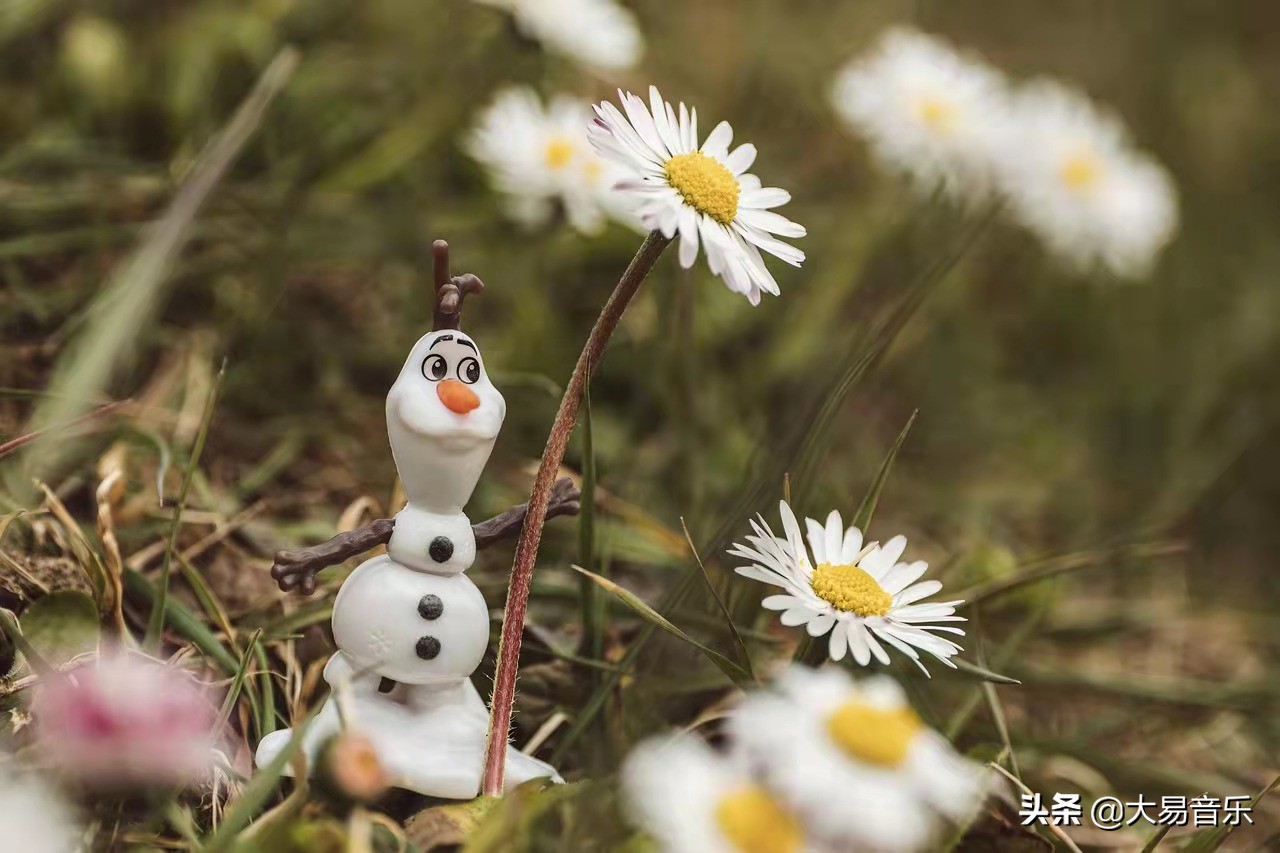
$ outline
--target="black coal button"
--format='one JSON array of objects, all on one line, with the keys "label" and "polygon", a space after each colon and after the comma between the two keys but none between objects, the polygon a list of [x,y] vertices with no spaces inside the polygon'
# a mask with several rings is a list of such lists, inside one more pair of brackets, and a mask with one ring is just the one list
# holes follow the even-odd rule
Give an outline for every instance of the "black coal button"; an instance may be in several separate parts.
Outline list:
[{"label": "black coal button", "polygon": [[438,595],[432,594],[427,594],[422,597],[418,605],[418,611],[421,617],[426,620],[433,620],[437,619],[442,615],[444,607],[441,599]]},{"label": "black coal button", "polygon": [[430,636],[424,636],[418,640],[415,647],[416,653],[422,660],[431,660],[438,656],[441,650],[441,643],[437,638]]},{"label": "black coal button", "polygon": [[454,550],[454,546],[452,542],[448,537],[442,536],[438,536],[431,541],[428,551],[432,559],[440,564],[446,562],[452,557]]}]

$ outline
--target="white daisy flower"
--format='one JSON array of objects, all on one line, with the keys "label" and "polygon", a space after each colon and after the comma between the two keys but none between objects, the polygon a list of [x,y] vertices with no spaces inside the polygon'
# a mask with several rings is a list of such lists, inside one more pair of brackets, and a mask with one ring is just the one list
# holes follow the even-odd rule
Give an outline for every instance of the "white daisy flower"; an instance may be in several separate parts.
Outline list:
[{"label": "white daisy flower", "polygon": [[476,0],[481,3],[502,9],[511,14],[516,28],[524,35],[540,43],[548,49],[588,65],[606,69],[620,69],[634,67],[643,52],[643,39],[633,14],[614,0]]},{"label": "white daisy flower", "polygon": [[814,849],[806,843],[802,826],[790,809],[748,776],[740,758],[719,755],[694,736],[682,735],[652,739],[639,744],[627,758],[622,771],[623,791],[634,819],[655,839],[666,853],[794,853]]},{"label": "white daisy flower", "polygon": [[534,226],[545,223],[561,208],[572,227],[586,235],[600,232],[608,215],[636,224],[636,216],[628,213],[610,186],[622,175],[617,167],[597,155],[588,142],[586,130],[589,113],[586,104],[564,96],[554,97],[545,109],[537,94],[528,87],[514,87],[501,91],[479,117],[479,121],[464,143],[468,153],[488,168],[494,188],[505,195],[508,214],[523,224]]},{"label": "white daisy flower", "polygon": [[759,303],[761,291],[777,294],[779,290],[760,253],[761,249],[798,268],[804,260],[804,253],[772,235],[793,238],[805,236],[805,228],[770,210],[789,202],[790,194],[780,188],[763,188],[759,179],[746,171],[756,159],[756,147],[749,142],[729,151],[734,132],[728,122],[719,122],[699,148],[696,111],[680,103],[678,111],[663,100],[655,87],[650,87],[650,105],[634,94],[618,91],[625,113],[608,101],[595,106],[597,117],[590,129],[592,142],[605,157],[625,167],[634,178],[617,183],[617,190],[637,198],[639,215],[646,226],[670,238],[680,237],[679,260],[686,269],[696,261],[700,241],[712,272],[721,277],[732,291],[744,294],[754,306]]},{"label": "white daisy flower", "polygon": [[925,726],[907,703],[900,687],[888,676],[874,676],[856,682],[835,666],[816,671],[794,665],[777,680],[776,688],[751,694],[729,720],[729,732],[759,770],[767,784],[791,803],[814,833],[844,849],[883,851],[925,850],[936,830],[939,815],[960,824],[974,812],[988,791],[989,776],[981,766],[957,754],[942,737]]},{"label": "white daisy flower", "polygon": [[80,826],[73,809],[47,785],[37,778],[27,775],[21,776],[4,767],[0,772],[0,840],[4,840],[3,849],[28,853],[72,853],[81,849]]},{"label": "white daisy flower", "polygon": [[849,126],[868,140],[876,156],[888,168],[911,177],[926,193],[940,187],[954,197],[967,200],[982,200],[990,190],[992,161],[996,142],[993,127],[1002,116],[1006,85],[1000,74],[980,61],[958,54],[943,42],[912,30],[894,29],[883,35],[869,56],[852,61],[838,74],[833,93],[834,109]]},{"label": "white daisy flower", "polygon": [[1098,109],[1081,93],[1047,80],[1029,84],[1014,97],[1004,132],[1003,156],[999,158],[999,178],[1015,215],[1055,253],[1083,269],[1098,264],[1123,277],[1147,274],[1162,248],[1175,233],[1178,218],[1176,192],[1169,175],[1156,161],[1131,147],[1122,123],[1112,115]]},{"label": "white daisy flower", "polygon": [[762,516],[750,522],[755,535],[746,537],[746,544],[735,543],[728,553],[752,561],[735,569],[738,574],[782,588],[784,593],[767,596],[762,603],[766,609],[781,611],[780,621],[787,626],[804,626],[811,637],[829,636],[828,647],[830,658],[839,662],[848,650],[859,665],[868,665],[873,656],[884,665],[890,662],[882,643],[901,651],[928,674],[916,649],[929,653],[954,669],[949,659],[962,649],[936,633],[965,635],[959,627],[937,624],[966,621],[953,613],[960,601],[916,603],[942,589],[939,580],[918,581],[928,568],[926,561],[899,562],[908,541],[897,535],[882,546],[877,542],[864,544],[862,532],[856,527],[844,528],[839,511],[832,511],[824,524],[806,518],[809,551],[790,506],[782,500],[780,510],[785,537],[777,537]]}]

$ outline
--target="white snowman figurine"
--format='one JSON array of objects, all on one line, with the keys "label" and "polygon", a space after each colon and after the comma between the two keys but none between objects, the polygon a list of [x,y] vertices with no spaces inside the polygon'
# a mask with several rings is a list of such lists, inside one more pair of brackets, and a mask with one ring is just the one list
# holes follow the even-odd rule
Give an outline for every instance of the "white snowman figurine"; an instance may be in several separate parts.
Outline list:
[{"label": "white snowman figurine", "polygon": [[[416,343],[385,401],[390,444],[408,504],[396,515],[386,554],[363,562],[342,585],[334,603],[332,627],[337,649],[323,671],[332,693],[304,736],[304,748],[313,763],[321,746],[345,724],[369,738],[396,786],[431,796],[462,799],[479,795],[489,712],[468,677],[480,664],[489,640],[489,611],[480,591],[464,573],[475,561],[476,543],[471,523],[463,510],[488,459],[505,416],[505,400],[488,378],[477,344],[458,328],[429,332]],[[508,747],[506,787],[539,777],[560,778],[551,766]],[[268,734],[259,745],[255,759],[260,766],[274,759],[292,737],[289,729]],[[350,719],[340,719],[336,692],[346,694],[342,710]]]}]

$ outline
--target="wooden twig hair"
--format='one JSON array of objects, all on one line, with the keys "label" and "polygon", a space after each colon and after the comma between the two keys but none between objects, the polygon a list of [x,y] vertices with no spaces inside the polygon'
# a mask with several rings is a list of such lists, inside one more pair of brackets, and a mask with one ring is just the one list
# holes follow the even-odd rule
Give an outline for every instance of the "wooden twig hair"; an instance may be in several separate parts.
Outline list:
[{"label": "wooden twig hair", "polygon": [[432,331],[460,328],[461,312],[464,299],[470,294],[483,292],[484,283],[475,275],[468,273],[450,277],[449,248],[445,240],[437,240],[432,243],[432,248],[435,295],[435,307]]}]

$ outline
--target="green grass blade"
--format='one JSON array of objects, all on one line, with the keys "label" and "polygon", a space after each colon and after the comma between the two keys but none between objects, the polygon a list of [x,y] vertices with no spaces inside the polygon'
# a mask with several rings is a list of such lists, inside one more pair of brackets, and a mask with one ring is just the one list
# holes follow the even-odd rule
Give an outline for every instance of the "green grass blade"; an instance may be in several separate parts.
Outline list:
[{"label": "green grass blade", "polygon": [[240,658],[237,668],[227,692],[218,716],[215,731],[220,731],[230,718],[243,688],[248,670],[252,651],[252,643],[260,637],[262,631],[258,630]]},{"label": "green grass blade", "polygon": [[697,649],[702,653],[735,684],[744,685],[752,683],[754,679],[749,672],[723,655],[697,641],[668,620],[641,599],[615,582],[575,565],[574,569],[590,579],[616,597],[636,613],[652,624]]},{"label": "green grass blade", "polygon": [[951,660],[959,671],[978,678],[984,682],[1007,685],[1020,685],[1022,682],[1014,678],[991,671],[982,666],[954,656]]},{"label": "green grass blade", "polygon": [[749,651],[740,632],[724,602],[716,590],[688,530],[685,520],[681,517],[681,526],[703,580],[720,613],[723,617],[733,639],[740,663],[745,672],[754,680],[755,677]]},{"label": "green grass blade", "polygon": [[225,373],[225,359],[209,390],[198,431],[186,466],[178,498],[174,509],[162,564],[156,599],[153,606],[143,646],[153,653],[159,651],[165,618],[173,558],[176,548],[176,541],[191,484],[204,447]]},{"label": "green grass blade", "polygon": [[261,812],[276,792],[278,784],[286,768],[300,749],[305,735],[323,705],[318,705],[306,718],[295,727],[287,744],[274,759],[255,774],[241,793],[230,805],[216,831],[206,838],[205,846],[208,850],[217,852],[229,849],[236,843],[238,834]]},{"label": "green grass blade", "polygon": [[853,517],[852,525],[859,528],[866,534],[884,486],[888,479],[897,455],[913,425],[918,414],[918,410],[914,410],[882,461],[876,476]]},{"label": "green grass blade", "polygon": [[[596,565],[595,550],[595,497],[596,475],[590,389],[589,380],[584,387],[583,398],[579,420],[579,427],[582,444],[582,468],[579,522],[578,561],[583,565]],[[597,585],[585,576],[580,576],[582,640],[582,655],[592,659],[600,658],[603,646],[603,613],[600,607]]]},{"label": "green grass blade", "polygon": [[[212,660],[228,675],[234,675],[239,665],[237,658],[194,614],[179,602],[171,600],[165,608],[165,616],[168,627],[187,639]],[[158,594],[152,582],[135,570],[126,568],[123,575],[124,585],[127,593],[153,606]]]},{"label": "green grass blade", "polygon": [[1186,550],[1186,545],[1178,542],[1157,541],[1142,543],[1126,544],[1113,547],[1052,557],[1029,565],[1022,569],[1007,576],[988,581],[957,592],[955,596],[963,600],[962,608],[971,608],[981,603],[1017,590],[1026,585],[1059,575],[1096,567],[1115,561],[1123,562],[1177,554]]}]

